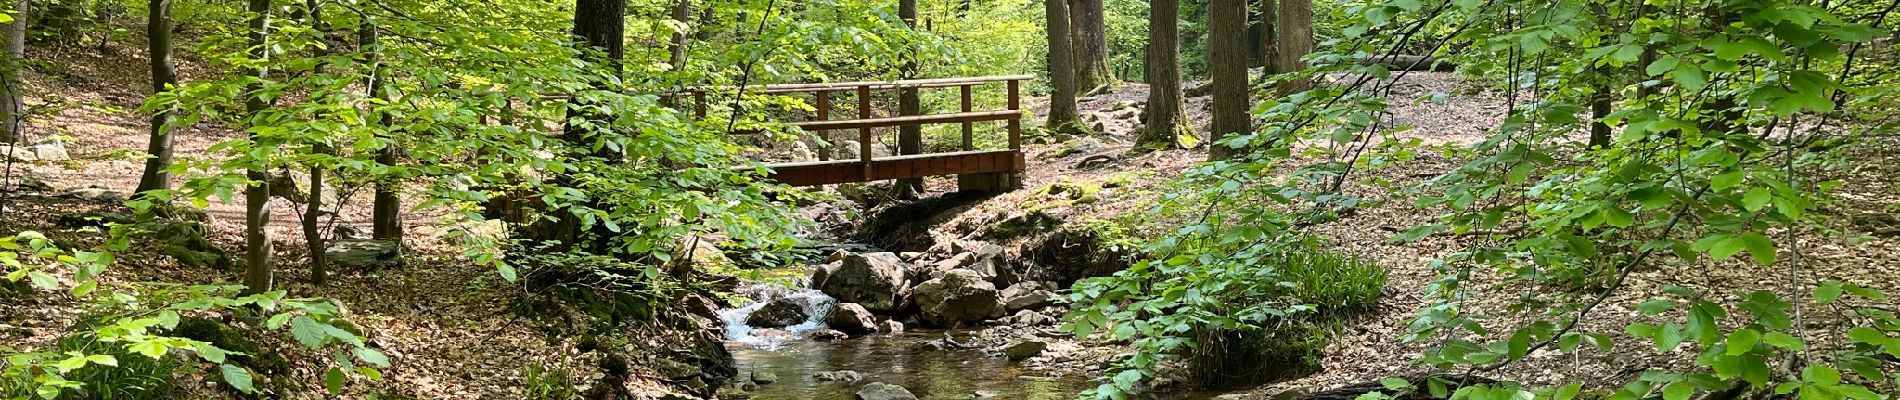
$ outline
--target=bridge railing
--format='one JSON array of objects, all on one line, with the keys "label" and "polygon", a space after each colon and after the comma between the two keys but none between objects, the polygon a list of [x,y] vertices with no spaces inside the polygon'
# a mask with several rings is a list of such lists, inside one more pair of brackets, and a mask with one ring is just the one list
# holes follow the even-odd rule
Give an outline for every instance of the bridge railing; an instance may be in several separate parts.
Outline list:
[{"label": "bridge railing", "polygon": [[[819,161],[830,161],[833,150],[831,131],[857,129],[858,161],[863,164],[865,180],[872,176],[874,128],[882,128],[934,124],[961,124],[961,151],[975,151],[974,122],[1005,121],[1008,138],[1008,150],[1019,153],[1021,149],[1021,86],[1023,81],[1034,78],[1030,75],[996,76],[904,80],[760,85],[747,87],[745,93],[764,94],[813,93],[815,119],[787,123],[812,133],[820,140]],[[953,113],[872,117],[872,90],[917,89],[936,89],[956,87],[960,92],[960,111]],[[1003,110],[975,110],[973,97],[976,86],[1000,83],[1006,87],[1007,105]],[[712,86],[686,89],[679,94],[691,93],[696,117],[704,119],[709,108],[708,93],[738,93],[737,86]],[[831,95],[836,92],[856,93],[858,115],[852,119],[832,120]],[[1013,169],[1020,169],[1022,165],[1014,165]]]}]

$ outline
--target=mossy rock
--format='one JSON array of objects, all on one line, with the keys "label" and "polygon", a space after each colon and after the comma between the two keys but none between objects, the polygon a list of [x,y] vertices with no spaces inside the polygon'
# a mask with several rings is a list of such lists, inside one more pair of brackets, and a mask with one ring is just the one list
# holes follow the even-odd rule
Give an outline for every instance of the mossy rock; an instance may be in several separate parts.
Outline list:
[{"label": "mossy rock", "polygon": [[263,346],[246,336],[246,333],[221,322],[206,318],[192,317],[181,320],[178,326],[173,330],[172,334],[181,337],[210,343],[218,348],[237,353],[229,357],[228,361],[232,364],[244,367],[262,376],[259,382],[267,382],[279,393],[302,391],[301,383],[291,375],[291,367],[287,359],[272,349]]},{"label": "mossy rock", "polygon": [[988,240],[1004,240],[1026,236],[1055,229],[1063,223],[1060,219],[1042,210],[1030,210],[1018,215],[1013,216],[997,222],[982,233],[982,238]]},{"label": "mossy rock", "polygon": [[1099,193],[1104,187],[1099,183],[1071,180],[1066,178],[1044,188],[1043,195],[1073,201],[1074,204],[1089,204],[1097,201]]}]

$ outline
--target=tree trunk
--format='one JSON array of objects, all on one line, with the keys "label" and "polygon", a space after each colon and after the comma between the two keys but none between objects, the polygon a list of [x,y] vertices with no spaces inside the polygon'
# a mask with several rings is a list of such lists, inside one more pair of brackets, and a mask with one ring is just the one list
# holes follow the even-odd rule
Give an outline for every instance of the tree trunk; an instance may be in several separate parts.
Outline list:
[{"label": "tree trunk", "polygon": [[[401,211],[398,182],[385,177],[375,179],[372,209],[372,238],[400,242],[403,235],[400,223]],[[365,77],[364,87],[368,90],[367,97],[384,100],[386,79],[380,60],[379,28],[372,24],[367,24],[358,30],[358,41],[366,56],[365,63],[372,69]],[[375,163],[386,166],[395,166],[399,161],[397,156],[400,151],[400,145],[393,131],[386,131],[384,146],[376,152]],[[392,129],[393,116],[371,109],[372,118],[385,130]]]},{"label": "tree trunk", "polygon": [[[272,290],[274,283],[274,270],[271,264],[272,245],[265,229],[270,219],[269,211],[270,189],[269,177],[266,171],[260,168],[253,168],[247,172],[247,177],[252,183],[246,190],[245,236],[246,260],[245,294],[255,294]],[[249,23],[249,43],[252,59],[262,60],[268,57],[267,41],[271,0],[249,0],[248,9],[252,14]],[[265,110],[268,104],[259,93],[262,89],[261,81],[265,73],[263,67],[247,70],[247,74],[258,77],[259,81],[248,84],[246,92],[250,95],[246,103],[247,112],[254,115]],[[255,141],[259,138],[254,133],[250,139]]]},{"label": "tree trunk", "polygon": [[[687,31],[683,29],[673,35],[669,50],[670,55],[669,62],[673,70],[678,71],[685,68]],[[689,25],[691,16],[692,4],[690,0],[680,0],[673,12],[672,18],[683,26]]]},{"label": "tree trunk", "polygon": [[[1279,0],[1279,9],[1276,16],[1275,32],[1277,36],[1276,57],[1274,70],[1283,73],[1298,71],[1306,67],[1301,59],[1314,50],[1312,0]],[[1280,83],[1279,90],[1281,94],[1290,94],[1306,90],[1311,87],[1311,81],[1299,79]]]},{"label": "tree trunk", "polygon": [[1106,40],[1104,0],[1070,0],[1070,16],[1073,48],[1076,73],[1075,79],[1078,90],[1091,90],[1103,85],[1112,85],[1117,82],[1110,70],[1110,61]]},{"label": "tree trunk", "polygon": [[[172,37],[173,23],[170,14],[172,0],[148,0],[148,53],[154,93],[162,93],[177,84],[177,75],[172,56]],[[170,109],[158,109],[153,113],[147,152],[150,156],[146,161],[143,172],[135,193],[168,189],[171,177],[169,169],[172,162],[174,137],[166,126],[171,120]]]},{"label": "tree trunk", "polygon": [[1281,71],[1276,68],[1278,54],[1276,21],[1277,15],[1277,4],[1275,0],[1260,0],[1258,6],[1259,14],[1258,51],[1260,56],[1262,71],[1262,82],[1266,81],[1265,77],[1270,77],[1287,71]]},{"label": "tree trunk", "polygon": [[0,66],[0,143],[14,143],[18,141],[22,132],[24,83],[20,71],[24,69],[24,56],[26,29],[29,13],[29,0],[16,0],[14,21],[6,26],[5,49],[10,65]]},{"label": "tree trunk", "polygon": [[[624,52],[624,22],[626,11],[626,0],[578,0],[576,4],[572,34],[582,40],[579,44],[590,49],[583,57],[596,64],[605,65],[615,76],[620,73]],[[610,130],[609,116],[583,111],[573,111],[584,108],[577,104],[568,111],[568,120],[583,119],[593,121],[596,128],[590,129],[571,123],[564,127],[563,139],[570,148],[584,151],[591,148],[601,132]],[[584,223],[580,217],[571,212],[559,211],[557,219],[552,224],[540,229],[536,237],[545,240],[555,240],[571,248],[605,249],[605,243],[594,243],[591,247],[582,245]],[[615,157],[604,148],[600,150],[580,157]],[[556,178],[557,185],[568,186],[577,183],[563,175]],[[584,101],[579,97],[572,97],[571,102]]]},{"label": "tree trunk", "polygon": [[1181,137],[1192,134],[1191,126],[1185,122],[1185,108],[1179,57],[1179,0],[1153,0],[1151,4],[1148,29],[1148,46],[1145,75],[1150,84],[1143,129],[1136,141],[1136,149],[1169,149],[1181,147]]},{"label": "tree trunk", "polygon": [[[904,125],[899,128],[898,148],[901,155],[921,154],[923,145],[921,125]],[[922,115],[921,102],[918,88],[899,88],[899,115],[907,116]],[[898,14],[908,29],[915,31],[917,27],[917,0],[899,0]],[[924,191],[923,178],[908,178],[898,180],[897,190],[900,198],[907,198]],[[901,67],[900,73],[903,79],[916,78],[919,67],[915,52],[904,54],[905,62]]]},{"label": "tree trunk", "polygon": [[1067,0],[1045,0],[1045,6],[1049,44],[1048,66],[1052,89],[1050,101],[1050,109],[1045,127],[1056,132],[1074,134],[1080,132],[1080,123],[1076,108],[1076,86],[1073,48],[1070,33]]},{"label": "tree trunk", "polygon": [[[302,218],[302,228],[310,255],[312,283],[319,286],[327,285],[327,260],[325,240],[320,229],[322,216],[325,170],[321,165],[312,163],[309,167],[309,193]],[[319,37],[327,37],[322,17],[320,0],[307,0],[307,26],[319,33]],[[332,154],[331,146],[320,140],[312,144],[312,154]],[[319,57],[327,56],[328,49],[317,50]],[[320,64],[315,67],[316,73],[321,73],[326,65]]]},{"label": "tree trunk", "polygon": [[[1591,148],[1607,148],[1610,144],[1612,132],[1612,127],[1604,120],[1612,110],[1612,98],[1610,92],[1610,85],[1606,82],[1597,84],[1591,98],[1591,127],[1588,145]],[[1600,75],[1599,78],[1607,81],[1608,77]]]},{"label": "tree trunk", "polygon": [[[1209,33],[1208,58],[1213,89],[1211,102],[1212,120],[1210,129],[1212,133],[1209,155],[1210,160],[1226,159],[1233,154],[1233,149],[1220,142],[1231,135],[1251,134],[1251,118],[1248,114],[1249,108],[1249,86],[1246,68],[1246,0],[1211,0],[1208,7],[1209,17]],[[1282,0],[1289,2],[1302,0]]]}]

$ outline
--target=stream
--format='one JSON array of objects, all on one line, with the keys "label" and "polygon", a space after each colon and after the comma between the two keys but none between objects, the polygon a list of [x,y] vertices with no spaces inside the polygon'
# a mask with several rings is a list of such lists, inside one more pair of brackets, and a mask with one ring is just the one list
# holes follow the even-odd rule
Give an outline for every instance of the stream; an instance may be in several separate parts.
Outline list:
[{"label": "stream", "polygon": [[[822,321],[836,301],[814,290],[753,286],[740,291],[750,293],[757,301],[747,306],[722,311],[721,316],[727,327],[727,346],[733,353],[742,379],[764,371],[778,379],[748,392],[755,399],[851,399],[864,384],[879,382],[903,386],[921,399],[961,399],[984,398],[1040,400],[1067,400],[1092,384],[1081,376],[1054,377],[1021,368],[1004,358],[987,354],[979,349],[927,349],[926,344],[944,339],[946,334],[956,338],[969,338],[974,331],[911,329],[899,334],[874,334],[842,341],[822,342],[806,339],[804,333],[826,328]],[[808,321],[781,329],[758,329],[745,325],[746,317],[772,299],[791,298],[807,305]],[[854,371],[863,377],[855,381],[826,381],[815,376],[830,371]]]}]

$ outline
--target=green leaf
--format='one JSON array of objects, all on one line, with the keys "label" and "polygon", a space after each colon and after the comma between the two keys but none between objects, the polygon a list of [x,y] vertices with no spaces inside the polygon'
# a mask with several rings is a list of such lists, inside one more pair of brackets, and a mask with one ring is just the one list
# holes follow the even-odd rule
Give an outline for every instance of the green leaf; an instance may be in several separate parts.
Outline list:
[{"label": "green leaf", "polygon": [[1856,327],[1849,330],[1848,336],[1856,342],[1870,344],[1878,346],[1887,344],[1891,339],[1877,329],[1869,327]]},{"label": "green leaf", "polygon": [[1637,305],[1636,310],[1640,313],[1652,316],[1660,314],[1669,310],[1676,306],[1675,302],[1664,300],[1650,300]]},{"label": "green leaf", "polygon": [[308,347],[321,347],[330,336],[326,330],[324,325],[307,316],[297,316],[290,321],[291,331],[294,338],[300,343]]},{"label": "green leaf", "polygon": [[239,366],[228,364],[221,365],[222,376],[225,382],[238,391],[245,393],[253,393],[257,391],[253,386],[253,376],[249,371]]},{"label": "green leaf", "polygon": [[289,313],[281,313],[273,316],[266,321],[266,325],[267,329],[275,330],[281,328],[289,321],[293,314]]},{"label": "green leaf", "polygon": [[1770,382],[1772,372],[1765,362],[1760,357],[1744,356],[1739,356],[1738,359],[1741,369],[1741,377],[1746,381],[1757,386],[1763,386]]},{"label": "green leaf", "polygon": [[358,358],[370,364],[383,368],[388,368],[390,363],[386,355],[378,350],[364,347],[359,347],[352,350],[352,353]]},{"label": "green leaf", "polygon": [[44,290],[53,290],[59,287],[58,281],[52,276],[40,271],[29,271],[27,275],[34,287]]},{"label": "green leaf", "polygon": [[105,354],[96,354],[87,356],[86,359],[88,363],[103,365],[113,367],[118,367],[118,362],[114,356]]},{"label": "green leaf", "polygon": [[1694,394],[1695,390],[1692,384],[1686,381],[1679,381],[1668,384],[1663,390],[1663,396],[1664,400],[1687,400],[1690,396]]},{"label": "green leaf", "polygon": [[1739,237],[1746,249],[1758,264],[1768,265],[1773,264],[1776,258],[1776,249],[1774,243],[1764,235],[1754,232],[1744,232]]},{"label": "green leaf", "polygon": [[342,370],[333,367],[329,369],[325,376],[325,388],[332,394],[339,394],[342,390],[346,377]]},{"label": "green leaf", "polygon": [[1837,301],[1844,292],[1841,281],[1829,280],[1816,287],[1813,292],[1817,304],[1822,305],[1827,305]]},{"label": "green leaf", "polygon": [[82,355],[75,355],[79,353],[75,352],[74,355],[55,364],[55,367],[62,373],[68,372],[82,368],[86,365],[88,361],[86,357]]},{"label": "green leaf", "polygon": [[1822,365],[1809,365],[1802,370],[1802,379],[1807,382],[1811,383],[1827,385],[1834,385],[1840,383],[1841,377],[1840,372],[1833,368]]},{"label": "green leaf", "polygon": [[1658,76],[1676,69],[1679,59],[1671,56],[1664,56],[1659,58],[1646,67],[1645,71],[1648,76]]},{"label": "green leaf", "polygon": [[1559,387],[1558,387],[1552,395],[1550,400],[1571,400],[1576,398],[1581,392],[1581,384],[1575,382]]},{"label": "green leaf", "polygon": [[1688,338],[1683,331],[1682,327],[1674,322],[1671,322],[1664,325],[1657,331],[1657,335],[1654,340],[1657,351],[1664,352],[1672,351]]},{"label": "green leaf", "polygon": [[1762,338],[1762,342],[1775,347],[1796,351],[1804,350],[1805,346],[1802,340],[1786,333],[1780,332],[1768,332]]},{"label": "green leaf", "polygon": [[1387,389],[1397,391],[1403,391],[1412,388],[1412,383],[1405,379],[1392,377],[1381,378],[1380,381],[1382,386]]},{"label": "green leaf", "polygon": [[1731,332],[1726,341],[1727,351],[1727,355],[1737,355],[1746,354],[1754,348],[1761,338],[1761,334],[1757,331],[1745,328]]},{"label": "green leaf", "polygon": [[73,296],[82,298],[94,291],[97,287],[97,280],[93,279],[87,279],[80,284],[74,287],[71,292]]},{"label": "green leaf", "polygon": [[1755,212],[1760,210],[1767,205],[1772,199],[1772,192],[1766,188],[1761,187],[1757,187],[1746,192],[1743,197],[1743,205],[1744,209],[1750,212]]}]

